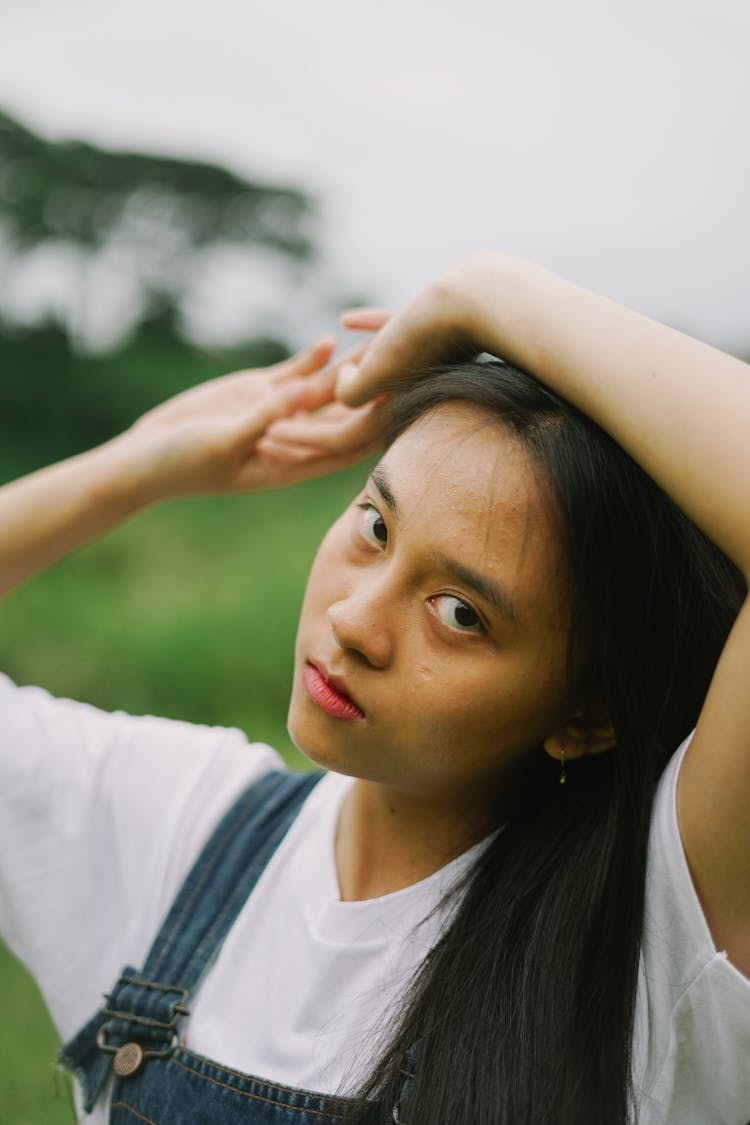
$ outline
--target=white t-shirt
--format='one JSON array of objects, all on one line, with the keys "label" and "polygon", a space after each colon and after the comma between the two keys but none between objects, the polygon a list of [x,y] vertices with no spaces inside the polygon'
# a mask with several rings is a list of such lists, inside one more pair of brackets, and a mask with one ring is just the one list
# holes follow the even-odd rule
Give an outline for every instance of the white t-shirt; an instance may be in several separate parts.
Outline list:
[{"label": "white t-shirt", "polygon": [[[140,966],[182,880],[221,815],[245,786],[281,761],[269,747],[248,743],[240,732],[157,719],[108,714],[0,679],[0,932],[38,980],[61,1036],[68,1039],[92,1015],[126,963]],[[340,902],[333,847],[338,810],[350,780],[330,773],[316,786],[258,884],[190,1005],[192,1015],[183,1027],[188,1047],[228,1067],[286,1084],[328,1093],[351,1091],[413,972],[447,920],[432,909],[475,856],[476,848],[417,885],[376,900]],[[637,1009],[634,1069],[641,1100],[636,1125],[746,1125],[750,1112],[750,984],[713,946],[686,866],[675,815],[675,788],[681,755],[676,755],[661,782],[655,810],[649,859],[646,916]],[[103,1125],[107,1115],[99,1107],[88,1121]]]}]

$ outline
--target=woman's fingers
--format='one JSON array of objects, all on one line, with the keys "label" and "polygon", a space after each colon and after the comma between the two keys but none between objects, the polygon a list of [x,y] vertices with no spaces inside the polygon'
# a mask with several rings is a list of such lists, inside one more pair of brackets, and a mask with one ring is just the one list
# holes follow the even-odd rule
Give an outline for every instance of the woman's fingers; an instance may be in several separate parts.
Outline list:
[{"label": "woman's fingers", "polygon": [[430,361],[430,352],[434,351],[435,341],[430,339],[427,319],[421,306],[420,298],[416,298],[384,322],[359,362],[341,364],[335,397],[353,407],[359,406],[379,394],[395,391]]},{"label": "woman's fingers", "polygon": [[354,409],[335,402],[313,414],[298,413],[273,421],[267,431],[267,436],[280,440],[312,446],[316,446],[336,435],[350,418],[356,418],[361,412],[366,411],[366,407]]},{"label": "woman's fingers", "polygon": [[395,392],[433,364],[468,355],[476,350],[468,336],[466,326],[468,322],[465,293],[459,273],[454,270],[440,277],[388,318],[384,316],[384,310],[353,310],[347,314],[347,326],[375,326],[380,316],[382,324],[356,369],[347,366],[341,370],[336,395],[338,399],[352,406],[358,406],[379,394]]},{"label": "woman's fingers", "polygon": [[[225,491],[247,488],[274,487],[352,463],[376,446],[384,429],[377,412],[382,404],[372,404],[356,411],[335,402],[336,381],[342,363],[359,363],[367,348],[361,345],[338,363],[330,364],[336,341],[325,336],[304,352],[272,368],[240,371],[192,388],[152,411],[134,427],[138,438],[147,440],[155,475],[162,475],[164,495]],[[287,422],[293,427],[287,432],[271,433],[273,427]],[[292,477],[280,464],[296,465]],[[260,444],[266,435],[273,436],[273,443]]]},{"label": "woman's fingers", "polygon": [[361,346],[331,366],[306,377],[304,382],[299,382],[299,395],[295,403],[294,410],[305,411],[315,411],[326,404],[334,400],[340,369],[346,364],[359,362],[366,350],[366,346]]},{"label": "woman's fingers", "polygon": [[[234,467],[231,471],[230,489],[250,489],[279,487],[346,467],[357,462],[381,445],[387,422],[387,404],[382,400],[353,409],[332,400],[336,371],[330,369],[312,378],[305,378],[277,387],[246,418],[233,443]],[[304,401],[310,404],[309,409],[298,409]],[[318,405],[318,399],[324,399],[324,405]]]},{"label": "woman's fingers", "polygon": [[315,414],[297,414],[272,422],[265,434],[275,442],[284,442],[299,448],[307,448],[320,453],[352,453],[362,449],[362,456],[381,443],[387,427],[388,418],[387,405],[383,402],[376,402],[354,409],[335,402]]},{"label": "woman's fingers", "polygon": [[316,410],[332,400],[335,387],[335,372],[327,371],[313,383],[310,379],[301,378],[273,387],[248,409],[241,411],[240,417],[235,418],[233,448],[240,453],[254,445],[275,424],[300,411]]},{"label": "woman's fingers", "polygon": [[366,399],[366,389],[363,385],[359,372],[360,365],[353,363],[341,364],[338,374],[335,389],[335,398],[343,404],[349,404],[351,408],[355,408]]},{"label": "woman's fingers", "polygon": [[297,482],[340,470],[356,463],[377,447],[379,443],[374,439],[366,444],[361,440],[340,443],[341,448],[335,450],[324,445],[299,444],[269,435],[262,436],[255,444],[252,453],[237,478],[237,487],[243,489],[283,487]]},{"label": "woman's fingers", "polygon": [[284,382],[297,378],[314,374],[322,369],[329,363],[336,346],[336,341],[333,336],[327,335],[317,340],[313,345],[275,366],[274,376],[275,382]]},{"label": "woman's fingers", "polygon": [[338,373],[344,363],[359,362],[366,349],[358,348],[344,359],[330,367],[325,367],[308,375],[303,379],[297,378],[289,381],[287,386],[297,387],[297,393],[292,396],[292,411],[301,411],[310,412],[317,411],[321,407],[333,402],[335,395]]},{"label": "woman's fingers", "polygon": [[375,307],[359,307],[345,310],[340,316],[340,323],[348,329],[356,331],[379,331],[392,316],[392,310]]},{"label": "woman's fingers", "polygon": [[292,365],[290,369],[285,370],[281,379],[274,378],[260,399],[257,398],[258,372],[242,373],[236,389],[248,396],[248,408],[241,408],[241,398],[235,404],[240,411],[236,418],[238,442],[246,445],[256,441],[275,421],[298,412],[304,412],[303,416],[313,415],[334,400],[338,371],[341,364],[351,359],[358,360],[365,351],[361,346],[338,364],[326,366],[335,342],[329,337],[284,366]]}]

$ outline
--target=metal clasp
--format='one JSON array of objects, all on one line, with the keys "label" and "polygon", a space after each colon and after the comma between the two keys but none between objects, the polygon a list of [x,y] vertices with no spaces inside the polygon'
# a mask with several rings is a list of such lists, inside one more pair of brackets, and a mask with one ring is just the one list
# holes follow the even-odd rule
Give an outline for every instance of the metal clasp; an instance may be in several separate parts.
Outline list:
[{"label": "metal clasp", "polygon": [[[171,1005],[172,1019],[166,1021],[111,1007],[112,993],[105,995],[104,1015],[111,1017],[97,1032],[97,1046],[102,1052],[114,1055],[114,1071],[120,1077],[129,1077],[137,1073],[148,1058],[165,1058],[171,1055],[179,1044],[179,1038],[175,1030],[180,1020],[190,1014],[186,1004],[190,994],[187,989],[158,982],[154,982],[135,976],[122,976],[116,986],[131,985],[165,993],[173,992],[178,995],[178,1002]],[[169,1045],[165,1049],[146,1048],[135,1040],[117,1046],[107,1043],[107,1035],[116,1020],[149,1028],[173,1032]]]},{"label": "metal clasp", "polygon": [[129,1077],[138,1072],[145,1061],[149,1058],[165,1058],[171,1055],[179,1044],[179,1038],[175,1032],[168,1047],[160,1050],[154,1049],[144,1049],[141,1044],[132,1041],[117,1047],[106,1042],[106,1034],[112,1023],[108,1022],[99,1029],[97,1036],[97,1046],[102,1052],[114,1055],[114,1069],[118,1077]]},{"label": "metal clasp", "polygon": [[173,1017],[169,1022],[160,1021],[150,1017],[140,1016],[136,1013],[126,1012],[108,1007],[113,994],[104,994],[106,1003],[103,1014],[114,1019],[120,1019],[145,1026],[159,1028],[166,1030],[174,1028],[182,1017],[189,1015],[189,1011],[185,1006],[189,996],[189,990],[180,987],[158,982],[154,982],[135,976],[122,976],[117,985],[131,985],[156,991],[177,993],[180,997],[179,1002],[172,1005]]}]

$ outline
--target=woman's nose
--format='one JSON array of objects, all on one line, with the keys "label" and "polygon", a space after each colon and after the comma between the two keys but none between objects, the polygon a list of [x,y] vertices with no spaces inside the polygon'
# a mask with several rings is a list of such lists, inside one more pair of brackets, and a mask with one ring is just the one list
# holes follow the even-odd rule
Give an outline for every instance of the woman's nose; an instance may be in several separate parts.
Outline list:
[{"label": "woman's nose", "polygon": [[335,642],[340,648],[360,655],[374,668],[383,669],[391,663],[394,651],[394,636],[388,623],[385,608],[370,590],[367,594],[352,595],[331,605],[327,612],[329,622]]}]

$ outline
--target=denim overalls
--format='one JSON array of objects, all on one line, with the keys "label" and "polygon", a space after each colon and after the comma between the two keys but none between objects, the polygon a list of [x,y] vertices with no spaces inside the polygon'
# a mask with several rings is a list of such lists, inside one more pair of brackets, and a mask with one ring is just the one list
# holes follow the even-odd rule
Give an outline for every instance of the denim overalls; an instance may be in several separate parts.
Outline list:
[{"label": "denim overalls", "polygon": [[81,1084],[85,1111],[91,1111],[110,1076],[114,1074],[109,1125],[329,1125],[342,1120],[346,1101],[329,1096],[290,1088],[223,1068],[179,1045],[179,1024],[188,1012],[189,999],[308,794],[322,774],[289,774],[273,771],[248,788],[225,815],[186,878],[139,974],[128,966],[105,999],[105,1006],[59,1051],[60,1062],[75,1073]]}]

